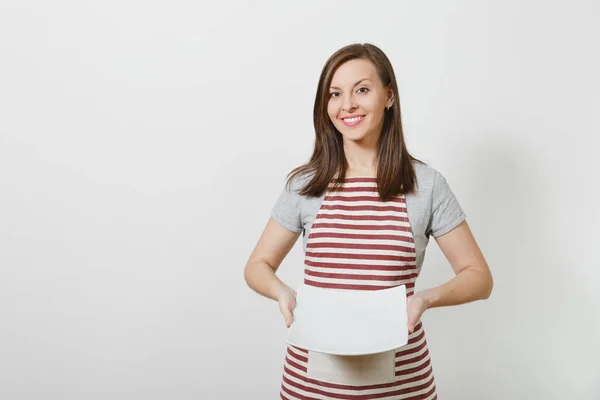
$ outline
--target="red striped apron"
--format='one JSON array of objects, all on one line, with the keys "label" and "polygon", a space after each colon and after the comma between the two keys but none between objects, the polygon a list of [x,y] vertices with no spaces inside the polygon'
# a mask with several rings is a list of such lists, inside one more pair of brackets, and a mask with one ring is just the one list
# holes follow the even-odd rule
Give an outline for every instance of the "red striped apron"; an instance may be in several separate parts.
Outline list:
[{"label": "red striped apron", "polygon": [[[415,246],[407,213],[405,197],[402,195],[383,203],[377,193],[375,178],[347,178],[335,192],[330,185],[311,228],[306,247],[304,282],[307,285],[344,290],[378,290],[404,284],[410,297],[413,293],[418,272],[416,267]],[[370,383],[368,375],[361,383],[326,380],[321,378],[309,361],[312,352],[288,345],[280,394],[281,399],[333,399],[356,400],[363,399],[430,400],[438,399],[426,339],[421,322],[419,321],[406,346],[393,350],[389,358],[389,377]]]}]

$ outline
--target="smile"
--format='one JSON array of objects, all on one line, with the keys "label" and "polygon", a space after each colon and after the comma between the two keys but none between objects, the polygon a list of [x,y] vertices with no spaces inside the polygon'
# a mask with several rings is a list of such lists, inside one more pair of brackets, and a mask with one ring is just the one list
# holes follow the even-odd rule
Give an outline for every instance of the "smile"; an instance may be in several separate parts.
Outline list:
[{"label": "smile", "polygon": [[342,122],[347,126],[355,126],[359,124],[365,117],[364,115],[360,116],[357,116],[349,118],[342,118]]}]

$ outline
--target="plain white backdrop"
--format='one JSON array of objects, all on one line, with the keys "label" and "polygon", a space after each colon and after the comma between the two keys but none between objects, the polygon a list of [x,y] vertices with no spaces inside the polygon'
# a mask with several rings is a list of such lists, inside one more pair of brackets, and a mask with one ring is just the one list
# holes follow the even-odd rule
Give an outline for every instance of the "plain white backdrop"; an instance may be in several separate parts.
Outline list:
[{"label": "plain white backdrop", "polygon": [[[285,353],[286,329],[276,303],[256,295],[244,284],[243,269],[290,170],[308,160],[313,144],[312,107],[320,70],[332,52],[352,42],[371,42],[384,50],[393,63],[398,80],[405,133],[410,152],[444,174],[458,198],[495,277],[495,289],[489,301],[427,311],[424,318],[440,399],[600,399],[600,263],[598,190],[600,131],[600,7],[597,1],[389,1],[300,2],[103,1],[7,1],[0,2],[0,399],[277,399]],[[452,270],[432,239],[417,289],[439,284],[452,277]],[[302,251],[300,239],[281,267],[280,277],[293,287],[302,281]]]}]

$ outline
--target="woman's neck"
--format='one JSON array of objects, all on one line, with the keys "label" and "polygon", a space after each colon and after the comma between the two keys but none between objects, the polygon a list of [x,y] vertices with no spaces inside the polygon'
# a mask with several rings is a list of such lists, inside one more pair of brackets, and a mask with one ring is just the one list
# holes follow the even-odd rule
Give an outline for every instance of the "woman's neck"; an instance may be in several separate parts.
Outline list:
[{"label": "woman's neck", "polygon": [[354,176],[369,177],[374,177],[377,175],[378,153],[377,149],[375,146],[353,141],[344,141],[344,152],[348,167],[346,171],[346,176],[350,177]]}]

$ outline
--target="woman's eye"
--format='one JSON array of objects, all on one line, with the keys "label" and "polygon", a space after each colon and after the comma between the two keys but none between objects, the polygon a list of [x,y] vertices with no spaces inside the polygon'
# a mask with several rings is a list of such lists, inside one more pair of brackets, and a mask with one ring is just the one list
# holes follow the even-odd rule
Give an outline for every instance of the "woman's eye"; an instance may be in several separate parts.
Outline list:
[{"label": "woman's eye", "polygon": [[362,93],[366,93],[370,90],[369,89],[365,87],[362,87],[357,90],[358,91]]},{"label": "woman's eye", "polygon": [[339,92],[332,92],[331,94],[330,92],[330,97],[337,97],[338,94],[339,96]]}]

